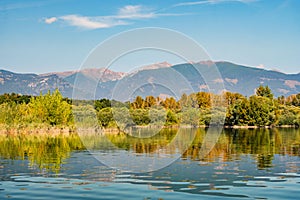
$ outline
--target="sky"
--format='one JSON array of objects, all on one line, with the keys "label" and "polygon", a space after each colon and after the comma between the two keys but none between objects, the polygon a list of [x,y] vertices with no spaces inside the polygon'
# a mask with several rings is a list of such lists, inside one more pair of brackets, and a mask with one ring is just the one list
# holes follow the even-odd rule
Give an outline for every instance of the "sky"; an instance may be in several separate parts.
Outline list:
[{"label": "sky", "polygon": [[[296,0],[192,0],[185,1],[181,0],[126,1],[128,0],[103,1],[93,0],[26,0],[0,0],[0,69],[24,73],[41,73],[79,69],[82,64],[92,50],[100,43],[117,34],[133,29],[148,27],[156,27],[170,29],[181,33],[191,38],[204,48],[212,61],[228,61],[239,64],[279,71],[286,73],[300,73],[300,1]],[[141,58],[139,64],[146,64],[166,61],[173,64],[179,63],[180,59],[161,53],[151,53],[151,60],[146,52],[144,56],[137,54],[136,59]],[[119,64],[120,68],[115,70],[125,71],[132,67],[131,59],[123,59]]]}]

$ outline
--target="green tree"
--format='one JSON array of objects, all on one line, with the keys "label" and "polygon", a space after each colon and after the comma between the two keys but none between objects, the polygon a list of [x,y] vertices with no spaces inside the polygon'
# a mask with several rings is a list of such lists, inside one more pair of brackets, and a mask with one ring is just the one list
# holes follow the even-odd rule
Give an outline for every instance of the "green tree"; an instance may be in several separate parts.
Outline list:
[{"label": "green tree", "polygon": [[285,97],[282,95],[283,96],[279,96],[277,99],[277,101],[280,105],[284,105],[286,101]]},{"label": "green tree", "polygon": [[181,123],[183,124],[192,125],[190,126],[195,126],[199,125],[200,117],[200,113],[199,109],[190,107],[188,108],[187,108],[183,110],[182,111],[180,117],[181,115],[180,119],[181,117]]},{"label": "green tree", "polygon": [[259,96],[268,98],[273,99],[273,95],[274,96],[270,88],[267,86],[263,87],[265,86],[260,85],[256,90],[256,95]]},{"label": "green tree", "polygon": [[98,111],[97,114],[98,119],[102,127],[108,127],[109,124],[113,122],[113,116],[112,109],[109,107],[105,107],[107,108],[104,108]]},{"label": "green tree", "polygon": [[43,123],[47,123],[53,126],[54,125],[67,125],[72,122],[72,114],[71,105],[66,102],[59,91],[55,90],[51,95],[50,91],[45,95],[41,95],[37,97],[33,97],[30,102],[29,105],[31,113],[32,113],[33,119],[35,121]]},{"label": "green tree", "polygon": [[249,115],[252,120],[251,126],[252,125],[264,126],[275,125],[277,122],[277,118],[278,118],[276,110],[276,103],[274,100],[264,96],[251,96],[249,100],[250,106],[250,110]]},{"label": "green tree", "polygon": [[136,125],[146,125],[150,123],[149,111],[145,109],[131,109],[130,112],[131,117],[133,121]]},{"label": "green tree", "polygon": [[188,107],[189,107],[189,103],[187,94],[183,93],[185,94],[182,94],[181,99],[180,97],[179,103],[181,107],[181,108]]},{"label": "green tree", "polygon": [[[122,106],[124,107],[114,107],[112,108],[113,114],[113,119],[115,122],[115,124],[119,130],[125,131],[126,128],[130,126],[135,125],[134,119],[133,118],[131,114],[132,109],[130,110],[126,107]],[[145,118],[145,115],[144,116]]]},{"label": "green tree", "polygon": [[98,111],[104,108],[111,107],[111,103],[109,99],[101,99],[99,100],[95,100],[94,105],[95,109]]},{"label": "green tree", "polygon": [[31,96],[27,95],[22,95],[14,93],[9,94],[5,93],[1,95],[0,96],[0,104],[5,103],[11,103],[13,102],[17,104],[21,104],[23,103],[28,104],[30,100]]},{"label": "green tree", "polygon": [[224,93],[224,96],[226,103],[227,106],[233,105],[239,100],[245,98],[244,96],[238,93],[232,93],[227,91],[227,92]]},{"label": "green tree", "polygon": [[247,125],[251,123],[251,120],[249,114],[250,108],[250,104],[247,98],[243,98],[238,100],[233,104],[231,104],[228,108],[226,116],[225,123],[227,125]]},{"label": "green tree", "polygon": [[151,121],[150,123],[152,124],[161,126],[165,124],[166,118],[166,113],[165,109],[159,108],[153,108],[155,109],[150,109],[149,112],[149,117]]},{"label": "green tree", "polygon": [[206,92],[198,92],[197,94],[196,92],[196,96],[199,109],[200,108],[210,108],[211,106],[211,94]]},{"label": "green tree", "polygon": [[166,125],[170,125],[177,124],[179,121],[175,113],[170,110],[167,111],[166,120]]},{"label": "green tree", "polygon": [[188,106],[190,106],[194,108],[199,108],[198,100],[197,95],[196,93],[191,93],[188,97]]},{"label": "green tree", "polygon": [[300,109],[299,107],[291,106],[281,106],[280,111],[279,121],[278,124],[281,125],[299,125],[299,123]]}]

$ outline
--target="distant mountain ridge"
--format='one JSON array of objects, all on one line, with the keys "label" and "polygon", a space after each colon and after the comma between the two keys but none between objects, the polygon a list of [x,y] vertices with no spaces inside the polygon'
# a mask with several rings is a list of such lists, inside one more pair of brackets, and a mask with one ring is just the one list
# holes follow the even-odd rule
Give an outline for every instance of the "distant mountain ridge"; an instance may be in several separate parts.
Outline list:
[{"label": "distant mountain ridge", "polygon": [[49,90],[52,91],[57,88],[61,91],[64,96],[72,96],[72,92],[73,88],[71,84],[63,79],[54,74],[52,75],[47,75],[27,74],[23,74],[15,73],[8,71],[4,70],[0,70],[0,94],[7,93],[17,93],[22,94],[39,95],[40,92],[45,93]]},{"label": "distant mountain ridge", "polygon": [[80,73],[86,76],[95,80],[101,79],[100,80],[103,82],[113,80],[117,80],[122,78],[125,74],[124,72],[115,72],[111,70],[104,68],[86,68],[88,69],[77,70],[61,72],[55,72],[43,74],[40,74],[40,76],[43,76],[56,75],[61,78],[65,78],[70,76],[72,75],[76,75],[79,73]]},{"label": "distant mountain ridge", "polygon": [[[132,95],[139,95],[143,96],[152,95],[156,96],[163,95],[171,95],[167,88],[160,87],[156,84],[157,80],[164,80],[175,83],[174,87],[176,87],[178,77],[174,76],[174,71],[182,76],[190,85],[194,91],[208,91],[207,85],[204,79],[195,76],[197,70],[203,72],[209,78],[213,72],[211,66],[215,64],[220,73],[221,77],[211,80],[215,84],[223,84],[226,91],[237,92],[247,96],[254,94],[255,89],[260,85],[268,85],[276,96],[287,96],[293,94],[300,93],[300,73],[296,74],[285,74],[285,73],[240,65],[228,62],[221,62],[203,61],[196,63],[188,63],[173,65],[166,62],[153,64],[139,69],[132,73],[127,74],[122,72],[115,72],[104,68],[96,69],[86,69],[79,71],[78,70],[62,72],[56,72],[44,74],[24,74],[16,73],[5,70],[0,70],[0,93],[15,93],[37,95],[41,92],[45,94],[48,90],[52,91],[58,88],[65,97],[72,97],[73,91],[82,92],[82,94],[87,94],[87,98],[112,98],[114,89],[121,83],[124,83],[131,87],[136,87],[136,92]],[[88,89],[98,86],[92,94],[88,94]],[[80,84],[75,84],[75,80],[80,81]],[[124,88],[124,92],[128,89]],[[177,87],[181,87],[179,84]]]}]

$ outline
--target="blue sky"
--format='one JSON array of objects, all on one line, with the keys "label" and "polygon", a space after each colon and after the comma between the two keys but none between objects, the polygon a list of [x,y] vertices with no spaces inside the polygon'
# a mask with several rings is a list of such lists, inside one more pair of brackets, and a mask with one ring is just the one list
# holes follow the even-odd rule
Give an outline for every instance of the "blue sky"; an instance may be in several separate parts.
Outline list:
[{"label": "blue sky", "polygon": [[[212,60],[223,60],[245,65],[277,70],[288,73],[300,73],[300,1],[296,0],[208,0],[182,1],[178,0],[168,1],[130,1],[122,0],[118,1],[78,0],[56,0],[24,1],[0,0],[0,68],[18,72],[26,72],[41,73],[53,71],[61,71],[78,69],[91,50],[101,42],[115,34],[135,28],[152,27],[158,27],[172,29],[183,33],[192,38],[205,48]],[[153,62],[160,62],[167,61],[174,64],[179,61],[167,56],[157,55],[156,60],[153,55]],[[125,61],[122,65],[131,65]]]}]

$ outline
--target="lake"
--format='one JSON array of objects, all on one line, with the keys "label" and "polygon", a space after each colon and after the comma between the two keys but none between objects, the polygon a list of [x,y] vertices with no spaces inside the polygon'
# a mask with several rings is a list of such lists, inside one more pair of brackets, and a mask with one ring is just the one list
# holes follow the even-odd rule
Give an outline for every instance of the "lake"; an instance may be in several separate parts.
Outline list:
[{"label": "lake", "polygon": [[300,195],[300,129],[285,128],[281,129],[239,129],[209,130],[202,128],[195,129],[188,128],[184,129],[164,129],[159,131],[150,129],[133,129],[127,134],[108,133],[104,134],[86,134],[50,137],[42,136],[0,136],[0,199],[143,199],[242,199],[297,199]]}]

